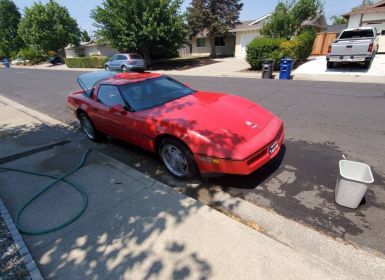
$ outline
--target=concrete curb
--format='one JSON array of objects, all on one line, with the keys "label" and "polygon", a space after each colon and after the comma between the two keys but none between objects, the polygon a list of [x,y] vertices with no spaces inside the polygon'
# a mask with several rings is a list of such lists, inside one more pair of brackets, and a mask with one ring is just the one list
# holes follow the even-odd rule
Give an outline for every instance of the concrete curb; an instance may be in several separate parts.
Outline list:
[{"label": "concrete curb", "polygon": [[45,114],[39,112],[29,108],[16,102],[9,99],[1,95],[0,96],[0,102],[4,103],[6,105],[22,112],[28,115],[33,118],[34,118],[43,123],[49,126],[59,126],[68,127],[70,126],[66,124]]},{"label": "concrete curb", "polygon": [[0,212],[9,231],[14,241],[16,247],[29,273],[32,280],[42,280],[44,279],[41,274],[33,258],[25,244],[20,234],[8,212],[3,202],[0,197]]}]

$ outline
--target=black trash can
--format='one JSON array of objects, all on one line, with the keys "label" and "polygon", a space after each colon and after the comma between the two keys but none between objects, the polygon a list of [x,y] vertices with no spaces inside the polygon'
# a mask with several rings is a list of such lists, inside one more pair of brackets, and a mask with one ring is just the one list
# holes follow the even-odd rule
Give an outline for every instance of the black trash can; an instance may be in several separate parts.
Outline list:
[{"label": "black trash can", "polygon": [[271,59],[266,59],[262,61],[262,79],[273,79],[273,74],[275,61]]}]

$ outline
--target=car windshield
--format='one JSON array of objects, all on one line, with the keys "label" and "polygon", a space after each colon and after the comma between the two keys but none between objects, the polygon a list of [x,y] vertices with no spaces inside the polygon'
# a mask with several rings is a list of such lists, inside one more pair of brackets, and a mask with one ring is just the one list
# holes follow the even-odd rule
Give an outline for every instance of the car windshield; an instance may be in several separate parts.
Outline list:
[{"label": "car windshield", "polygon": [[363,30],[354,30],[346,31],[342,33],[339,39],[347,39],[364,38],[373,38],[374,36],[373,30],[369,29],[365,29]]},{"label": "car windshield", "polygon": [[93,72],[80,75],[77,79],[79,84],[86,94],[90,95],[96,83],[100,81],[114,76],[118,73],[110,71],[96,71],[98,72]]},{"label": "car windshield", "polygon": [[135,111],[139,111],[144,110],[162,105],[173,100],[189,95],[195,91],[172,79],[163,75],[162,77],[124,85],[120,86],[120,90],[123,97],[129,104],[131,108]]}]

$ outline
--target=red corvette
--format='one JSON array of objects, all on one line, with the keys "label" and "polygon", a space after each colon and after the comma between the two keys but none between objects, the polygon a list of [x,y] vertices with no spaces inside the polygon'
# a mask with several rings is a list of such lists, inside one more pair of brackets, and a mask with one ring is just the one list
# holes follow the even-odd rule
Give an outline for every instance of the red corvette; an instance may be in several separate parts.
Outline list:
[{"label": "red corvette", "polygon": [[134,144],[150,151],[158,153],[169,172],[179,178],[189,178],[200,174],[219,173],[247,175],[255,171],[278,154],[284,138],[283,121],[259,105],[241,97],[227,94],[197,91],[169,77],[152,73],[119,73],[102,71],[80,75],[78,81],[83,90],[71,93],[68,97],[68,106],[80,121],[82,129],[88,138],[97,141],[101,135],[106,134]]}]

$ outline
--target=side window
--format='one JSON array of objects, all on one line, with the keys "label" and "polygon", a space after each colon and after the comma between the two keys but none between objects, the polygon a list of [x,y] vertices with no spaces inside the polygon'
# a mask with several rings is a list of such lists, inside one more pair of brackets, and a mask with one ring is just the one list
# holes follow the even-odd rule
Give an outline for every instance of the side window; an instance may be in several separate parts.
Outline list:
[{"label": "side window", "polygon": [[117,87],[116,86],[108,85],[101,85],[98,92],[98,96],[97,97],[100,102],[107,106],[111,107],[119,104],[123,106],[125,106],[125,104],[123,100]]},{"label": "side window", "polygon": [[206,38],[198,38],[197,37],[196,42],[198,48],[202,47],[206,47]]},{"label": "side window", "polygon": [[119,55],[118,58],[118,60],[127,60],[127,57],[123,55]]},{"label": "side window", "polygon": [[112,56],[111,60],[113,61],[117,59],[117,55],[113,55],[115,56]]}]

